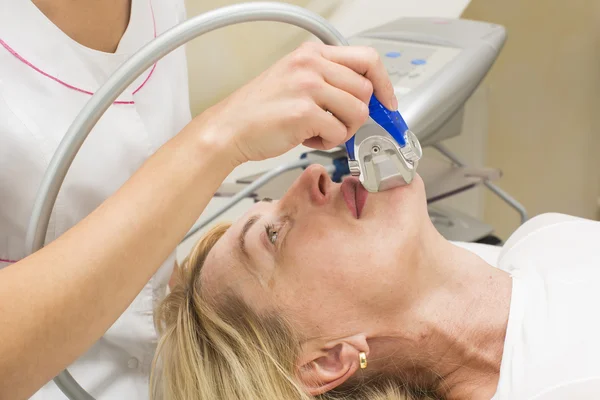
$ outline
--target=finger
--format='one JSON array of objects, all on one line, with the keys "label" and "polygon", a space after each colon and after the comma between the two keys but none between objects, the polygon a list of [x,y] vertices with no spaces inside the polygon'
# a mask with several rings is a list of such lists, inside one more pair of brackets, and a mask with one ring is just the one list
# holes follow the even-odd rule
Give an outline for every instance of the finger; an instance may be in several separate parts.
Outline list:
[{"label": "finger", "polygon": [[328,84],[324,84],[319,92],[315,94],[315,102],[324,109],[331,112],[335,118],[343,123],[347,129],[345,140],[348,140],[366,121],[369,115],[369,110],[367,104],[355,97],[351,94]]},{"label": "finger", "polygon": [[348,128],[338,119],[336,117],[315,105],[315,111],[311,113],[310,128],[311,130],[310,135],[311,137],[303,142],[304,145],[318,150],[328,150],[340,145],[345,142],[347,135]]},{"label": "finger", "polygon": [[364,76],[372,82],[374,94],[381,103],[388,108],[393,110],[397,110],[397,100],[394,93],[393,87],[386,69],[381,60],[377,51],[368,47],[340,46],[321,46],[320,49],[322,56],[333,62],[343,65]]},{"label": "finger", "polygon": [[366,104],[369,104],[370,99],[373,94],[373,85],[370,80],[344,65],[336,63],[326,59],[322,59],[322,66],[321,68],[323,76],[326,82],[333,86],[351,94]]}]

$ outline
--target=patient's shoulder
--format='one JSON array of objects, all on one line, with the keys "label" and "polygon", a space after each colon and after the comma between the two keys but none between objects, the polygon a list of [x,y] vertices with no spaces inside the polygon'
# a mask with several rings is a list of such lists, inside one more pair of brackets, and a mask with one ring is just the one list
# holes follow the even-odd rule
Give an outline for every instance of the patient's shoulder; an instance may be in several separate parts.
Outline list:
[{"label": "patient's shoulder", "polygon": [[577,381],[572,381],[564,383],[548,389],[537,395],[531,400],[562,400],[566,399],[589,400],[594,400],[598,399],[598,395],[600,392],[600,376],[582,379]]},{"label": "patient's shoulder", "polygon": [[567,260],[575,261],[582,258],[600,259],[600,251],[598,247],[600,240],[600,222],[558,213],[549,213],[536,216],[524,224],[506,241],[499,258],[499,263],[506,264],[512,264],[523,259],[528,259],[532,261],[543,259],[549,259],[557,262]]},{"label": "patient's shoulder", "polygon": [[546,213],[534,217],[523,224],[510,236],[503,247],[505,253],[530,236],[542,230],[568,223],[589,221],[581,218],[559,213]]}]

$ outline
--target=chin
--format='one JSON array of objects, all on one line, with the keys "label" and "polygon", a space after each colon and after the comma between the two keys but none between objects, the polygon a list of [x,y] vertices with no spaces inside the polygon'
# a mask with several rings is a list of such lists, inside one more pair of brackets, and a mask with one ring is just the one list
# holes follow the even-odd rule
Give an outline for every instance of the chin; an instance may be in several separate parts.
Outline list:
[{"label": "chin", "polygon": [[411,183],[407,185],[397,187],[380,193],[387,194],[391,196],[397,197],[398,196],[402,197],[411,196],[420,196],[424,198],[425,194],[424,183],[421,177],[417,174]]},{"label": "chin", "polygon": [[427,205],[424,184],[420,176],[416,175],[410,185],[406,185],[370,195],[367,201],[367,207],[372,208],[379,217],[389,218],[393,220],[401,219],[406,217],[407,213],[412,215],[419,214],[423,212],[427,213]]}]

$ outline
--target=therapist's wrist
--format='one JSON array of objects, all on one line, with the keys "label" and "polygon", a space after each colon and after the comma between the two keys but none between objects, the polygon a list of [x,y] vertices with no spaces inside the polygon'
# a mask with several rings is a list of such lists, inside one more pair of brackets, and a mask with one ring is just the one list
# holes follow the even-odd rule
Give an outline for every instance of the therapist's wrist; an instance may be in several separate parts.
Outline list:
[{"label": "therapist's wrist", "polygon": [[194,118],[186,128],[193,139],[199,157],[208,158],[213,162],[232,170],[247,161],[240,150],[235,140],[235,132],[232,132],[232,127],[221,123],[214,110],[211,108]]}]

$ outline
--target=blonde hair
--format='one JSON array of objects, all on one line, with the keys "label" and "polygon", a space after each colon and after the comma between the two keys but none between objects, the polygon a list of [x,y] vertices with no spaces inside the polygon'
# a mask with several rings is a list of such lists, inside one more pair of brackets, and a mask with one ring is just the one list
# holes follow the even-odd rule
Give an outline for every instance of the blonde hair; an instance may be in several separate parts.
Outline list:
[{"label": "blonde hair", "polygon": [[199,277],[202,267],[210,250],[230,226],[223,224],[215,227],[200,240],[179,269],[180,274],[171,292],[157,309],[155,318],[160,338],[151,375],[151,399],[156,400],[297,400],[330,399],[409,400],[400,386],[387,381],[379,384],[362,384],[338,394],[329,394],[314,398],[306,393],[295,377],[300,341],[285,319],[275,314],[259,315],[233,294],[227,295],[216,303],[203,298]]}]

